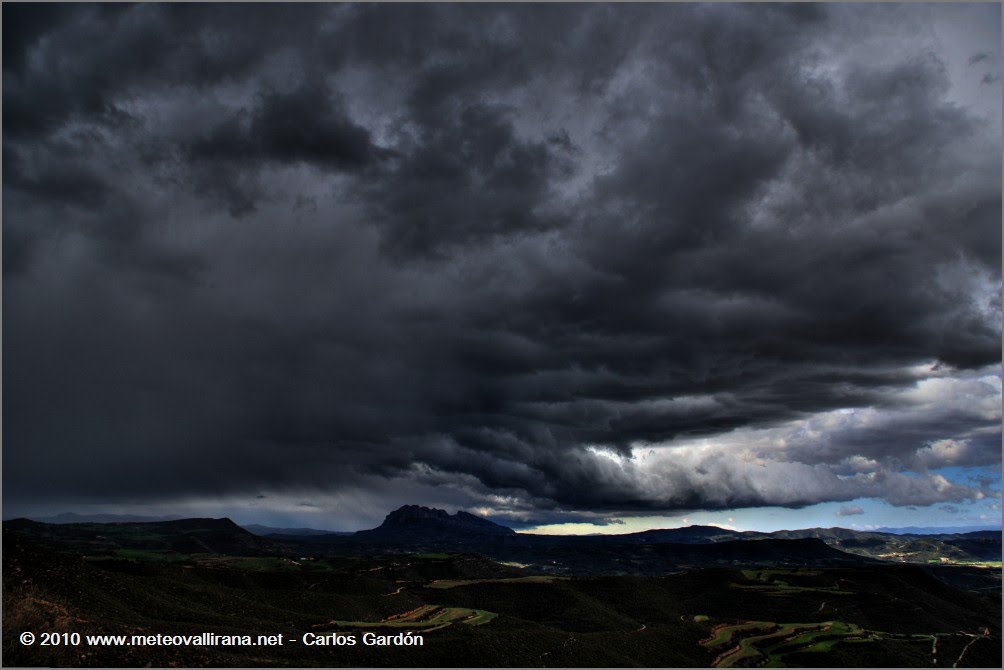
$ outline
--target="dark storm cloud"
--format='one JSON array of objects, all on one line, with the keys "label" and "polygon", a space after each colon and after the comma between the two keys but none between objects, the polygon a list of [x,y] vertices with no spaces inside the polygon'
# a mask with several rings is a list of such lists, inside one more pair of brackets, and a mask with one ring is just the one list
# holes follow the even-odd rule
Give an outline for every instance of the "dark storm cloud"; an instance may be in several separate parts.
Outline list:
[{"label": "dark storm cloud", "polygon": [[115,111],[123,96],[150,88],[161,89],[175,85],[202,87],[220,84],[255,69],[272,50],[299,42],[311,33],[310,26],[319,9],[306,5],[289,14],[277,6],[264,6],[237,18],[232,11],[212,4],[172,7],[152,5],[103,4],[57,4],[52,7],[18,2],[4,8],[4,137],[34,136],[55,130],[74,118],[100,117]]},{"label": "dark storm cloud", "polygon": [[274,161],[285,163],[306,162],[333,169],[361,167],[375,158],[376,149],[371,143],[368,132],[348,119],[337,103],[330,100],[323,83],[314,82],[289,93],[266,92],[260,95],[260,103],[244,124],[239,114],[212,130],[207,137],[192,144],[189,152],[195,160],[216,160],[245,162]]},{"label": "dark storm cloud", "polygon": [[59,164],[49,163],[43,166],[41,172],[35,172],[11,149],[5,146],[3,156],[3,171],[11,176],[6,180],[10,187],[37,199],[52,204],[75,205],[91,209],[99,207],[103,204],[108,188],[106,184],[85,167],[68,163]]},{"label": "dark storm cloud", "polygon": [[435,116],[434,127],[420,129],[423,136],[418,146],[408,149],[390,175],[377,182],[370,197],[375,206],[374,218],[389,228],[385,243],[393,255],[440,253],[455,245],[466,245],[494,237],[545,229],[555,224],[534,211],[545,197],[554,159],[548,142],[523,142],[514,136],[513,129],[499,110],[477,103],[443,110]]},{"label": "dark storm cloud", "polygon": [[213,197],[227,204],[231,214],[238,217],[254,211],[260,198],[260,167],[271,163],[313,166],[326,171],[358,171],[391,153],[373,145],[369,132],[349,119],[340,100],[332,98],[323,81],[307,81],[298,88],[287,92],[259,91],[252,109],[242,108],[187,146],[186,153],[196,174],[196,192]]},{"label": "dark storm cloud", "polygon": [[483,506],[513,521],[596,521],[609,512],[814,503],[876,496],[898,505],[954,503],[988,494],[987,487],[948,482],[938,468],[1000,463],[1000,136],[994,126],[950,98],[953,82],[936,48],[915,38],[930,19],[924,6],[849,8],[834,6],[558,5],[36,6],[4,4],[4,488],[9,499],[139,500],[281,492],[372,490],[391,498],[439,489],[450,504]]}]

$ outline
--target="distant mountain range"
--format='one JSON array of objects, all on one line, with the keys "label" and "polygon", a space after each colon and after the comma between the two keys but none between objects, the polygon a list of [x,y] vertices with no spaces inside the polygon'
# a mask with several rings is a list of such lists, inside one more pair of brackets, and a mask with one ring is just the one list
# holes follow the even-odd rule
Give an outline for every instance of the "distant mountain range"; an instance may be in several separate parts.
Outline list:
[{"label": "distant mountain range", "polygon": [[194,518],[149,522],[78,523],[49,524],[21,518],[3,521],[4,530],[27,535],[44,544],[71,545],[93,552],[116,552],[120,550],[180,554],[214,554],[236,556],[282,556],[294,553],[290,547],[250,533],[227,518]]},{"label": "distant mountain range", "polygon": [[709,526],[693,526],[616,535],[560,536],[517,533],[510,528],[461,511],[451,515],[444,510],[408,505],[389,513],[380,527],[349,534],[270,535],[275,539],[297,544],[304,553],[323,547],[326,551],[360,553],[405,551],[414,552],[474,552],[499,560],[576,573],[651,573],[696,565],[765,565],[775,563],[795,565],[831,565],[876,560],[923,563],[1000,561],[1001,533],[982,531],[967,534],[905,535],[835,528],[815,528],[772,532],[738,531]]},{"label": "distant mountain range", "polygon": [[[636,537],[638,541],[661,541],[691,543],[703,541],[713,542],[728,539],[779,537],[789,538],[816,537],[849,538],[880,534],[909,535],[957,535],[979,533],[1002,533],[1001,525],[927,526],[883,527],[867,530],[854,530],[837,527],[784,530],[771,532],[749,531],[736,531],[713,526],[694,525],[676,529],[655,529],[619,536]],[[514,535],[515,530],[462,511],[450,516],[445,510],[412,505],[406,505],[388,514],[380,527],[362,531],[335,531],[305,527],[277,527],[259,524],[238,524],[253,534],[262,536],[279,535],[295,536],[372,534],[398,531],[405,527],[416,528],[421,525],[440,530],[451,528],[461,531]],[[54,524],[93,523],[141,523],[177,520],[187,518],[179,515],[150,516],[119,514],[82,514],[67,512],[55,515],[25,517],[35,521]]]},{"label": "distant mountain range", "polygon": [[79,514],[68,512],[50,516],[32,516],[27,518],[38,522],[56,524],[91,523],[136,523],[168,521],[186,518],[180,515],[150,516],[115,514]]},{"label": "distant mountain range", "polygon": [[362,555],[400,552],[421,553],[475,553],[500,561],[536,566],[547,571],[577,574],[652,574],[704,565],[840,565],[878,560],[919,563],[959,563],[996,562],[1001,560],[1001,531],[976,531],[967,533],[905,534],[837,528],[815,528],[772,532],[738,531],[709,526],[651,530],[621,535],[557,536],[522,533],[461,510],[452,515],[441,509],[407,505],[389,513],[379,527],[352,533],[339,533],[307,528],[277,528],[255,525],[242,528],[228,519],[182,519],[135,522],[116,517],[114,522],[83,522],[84,516],[59,515],[62,524],[40,523],[23,519],[4,522],[4,526],[43,538],[147,550],[242,555]]},{"label": "distant mountain range", "polygon": [[972,533],[973,532],[988,531],[1000,533],[1002,529],[1000,524],[996,525],[960,526],[932,526],[884,527],[876,528],[874,532],[898,534],[931,535]]},{"label": "distant mountain range", "polygon": [[327,535],[352,535],[353,531],[345,532],[325,530],[310,528],[292,528],[274,527],[257,524],[241,524],[242,528],[256,535],[263,536],[304,536]]},{"label": "distant mountain range", "polygon": [[[147,523],[179,520],[187,518],[179,515],[150,516],[142,515],[112,514],[80,514],[68,512],[49,516],[35,516],[25,517],[33,521],[50,524],[113,523]],[[326,535],[330,534],[339,535],[351,535],[353,532],[343,532],[302,527],[275,527],[258,524],[238,524],[245,530],[259,536],[283,535],[294,536]]]}]

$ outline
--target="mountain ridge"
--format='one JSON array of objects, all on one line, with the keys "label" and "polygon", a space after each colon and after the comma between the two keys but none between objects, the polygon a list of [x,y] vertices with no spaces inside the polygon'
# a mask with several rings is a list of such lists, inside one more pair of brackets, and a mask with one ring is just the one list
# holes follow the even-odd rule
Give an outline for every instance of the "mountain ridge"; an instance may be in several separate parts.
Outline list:
[{"label": "mountain ridge", "polygon": [[428,533],[451,535],[515,536],[516,532],[512,529],[464,511],[458,511],[452,515],[444,510],[416,505],[405,505],[388,513],[380,526],[367,530],[358,531],[351,537],[367,539],[373,539],[386,537],[399,539],[418,534],[424,535]]},{"label": "mountain ridge", "polygon": [[915,563],[982,563],[1000,561],[1001,537],[993,532],[934,536],[907,536],[833,528],[772,532],[740,531],[700,525],[616,535],[581,535],[563,536],[522,533],[462,510],[452,514],[444,510],[407,504],[387,514],[378,527],[353,533],[297,532],[258,536],[227,518],[200,518],[147,522],[51,524],[23,519],[6,520],[3,527],[53,542],[71,542],[103,551],[136,550],[197,554],[303,556],[317,553],[362,555],[392,553],[466,553],[483,555],[497,561],[531,565],[562,572],[653,573],[701,564],[728,564],[765,565],[775,562],[809,565],[823,565],[876,560]]}]

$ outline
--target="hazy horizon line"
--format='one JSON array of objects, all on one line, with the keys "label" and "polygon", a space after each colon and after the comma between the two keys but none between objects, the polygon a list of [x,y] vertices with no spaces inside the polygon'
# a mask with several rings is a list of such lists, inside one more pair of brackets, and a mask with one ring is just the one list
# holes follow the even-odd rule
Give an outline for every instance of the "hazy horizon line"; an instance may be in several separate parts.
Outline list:
[{"label": "hazy horizon line", "polygon": [[[727,532],[754,533],[767,535],[779,532],[820,529],[840,529],[858,532],[901,534],[941,534],[986,531],[1004,531],[1004,524],[939,525],[925,526],[881,526],[873,528],[855,528],[841,525],[823,526],[788,527],[769,531],[724,526],[712,523],[697,523],[688,525],[652,527],[648,529],[606,533],[602,532],[580,533],[540,532],[532,527],[521,529],[512,528],[516,534],[578,537],[608,535],[630,535],[659,530],[679,530],[698,527],[719,529]],[[339,530],[302,525],[277,525],[255,522],[240,522],[228,515],[218,517],[200,516],[116,514],[112,513],[82,514],[74,512],[61,512],[56,514],[3,516],[0,522],[4,522],[25,519],[39,523],[48,523],[58,525],[74,523],[153,523],[201,518],[218,520],[225,519],[246,530],[250,526],[282,530],[294,529],[336,534],[350,534],[371,529]],[[81,521],[56,521],[57,518],[78,517]],[[492,521],[498,525],[508,527],[504,524]],[[92,520],[105,517],[105,520]]]}]

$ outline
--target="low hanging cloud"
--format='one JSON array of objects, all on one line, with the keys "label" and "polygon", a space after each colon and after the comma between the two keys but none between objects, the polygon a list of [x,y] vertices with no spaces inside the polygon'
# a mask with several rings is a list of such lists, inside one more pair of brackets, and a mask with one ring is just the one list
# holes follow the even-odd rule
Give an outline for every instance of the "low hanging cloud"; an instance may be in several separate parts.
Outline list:
[{"label": "low hanging cloud", "polygon": [[[475,508],[512,520],[607,519],[611,514],[878,499],[897,505],[957,504],[995,494],[992,482],[947,479],[942,469],[1000,465],[1001,253],[1000,131],[983,98],[961,99],[952,53],[977,54],[999,44],[945,45],[934,28],[963,16],[928,6],[749,5],[531,6],[304,5],[292,8],[143,5],[3,5],[4,502],[59,501],[119,504],[287,496],[360,521],[405,501]],[[999,25],[999,8],[987,6],[987,25]]]},{"label": "low hanging cloud", "polygon": [[844,516],[863,515],[865,512],[860,506],[856,505],[851,505],[849,506],[841,506],[838,512],[838,516]]}]

